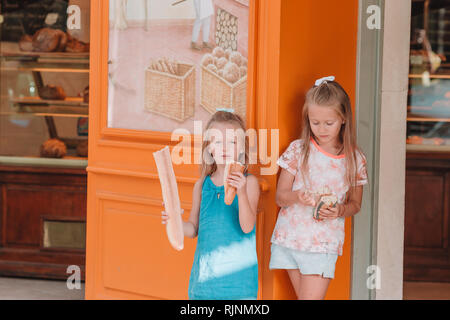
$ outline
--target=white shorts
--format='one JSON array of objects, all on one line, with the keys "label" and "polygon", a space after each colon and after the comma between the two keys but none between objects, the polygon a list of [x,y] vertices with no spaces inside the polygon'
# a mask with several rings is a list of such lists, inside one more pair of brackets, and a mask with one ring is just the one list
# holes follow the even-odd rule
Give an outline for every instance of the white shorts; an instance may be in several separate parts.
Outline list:
[{"label": "white shorts", "polygon": [[312,274],[321,275],[326,278],[334,278],[335,266],[338,256],[337,254],[325,253],[305,252],[277,245],[272,242],[271,249],[271,255],[269,269],[298,269],[303,274],[308,275]]}]

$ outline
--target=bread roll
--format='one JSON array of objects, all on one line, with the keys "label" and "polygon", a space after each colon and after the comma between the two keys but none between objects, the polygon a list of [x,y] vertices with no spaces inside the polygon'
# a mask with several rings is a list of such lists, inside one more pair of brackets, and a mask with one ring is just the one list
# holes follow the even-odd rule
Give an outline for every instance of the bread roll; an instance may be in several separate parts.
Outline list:
[{"label": "bread roll", "polygon": [[219,69],[219,70],[224,68],[228,62],[228,60],[224,57],[222,57],[217,59],[216,64],[217,69]]},{"label": "bread roll", "polygon": [[240,78],[241,78],[247,75],[247,67],[240,67]]},{"label": "bread roll", "polygon": [[63,100],[66,98],[66,94],[63,88],[59,86],[51,85],[47,85],[43,87],[38,89],[38,93],[40,98],[46,100]]},{"label": "bread roll", "polygon": [[201,64],[205,67],[209,65],[210,64],[214,63],[214,56],[211,54],[208,53],[206,54],[202,57]]},{"label": "bread roll", "polygon": [[67,151],[67,148],[64,142],[60,140],[55,138],[51,138],[44,142],[41,146],[40,151],[40,155],[41,157],[50,158],[62,158],[66,155]]},{"label": "bread roll", "polygon": [[60,44],[61,36],[62,31],[50,28],[42,28],[37,31],[34,35],[32,41],[33,51],[42,52],[52,52],[57,50]]},{"label": "bread roll", "polygon": [[68,37],[66,33],[62,31],[59,32],[60,36],[60,41],[58,46],[55,51],[61,52],[65,51],[67,45],[68,39]]},{"label": "bread roll", "polygon": [[218,46],[216,47],[215,47],[212,53],[212,55],[218,58],[224,57],[225,56],[225,52],[223,48]]},{"label": "bread roll", "polygon": [[224,200],[225,204],[230,205],[233,203],[236,193],[236,188],[231,186],[227,183],[227,180],[230,174],[231,173],[235,172],[239,172],[243,173],[244,171],[244,167],[241,163],[237,162],[228,162],[226,165],[225,169],[224,178],[224,185],[225,193]]},{"label": "bread roll", "polygon": [[211,64],[207,66],[207,68],[215,73],[217,73],[218,69],[214,64]]},{"label": "bread roll", "polygon": [[19,47],[21,51],[33,51],[33,37],[29,35],[23,35],[19,41]]},{"label": "bread roll", "polygon": [[88,141],[86,140],[82,140],[84,141],[79,142],[76,148],[77,155],[81,157],[87,157],[88,155]]},{"label": "bread roll", "polygon": [[225,57],[228,61],[230,59],[230,55],[231,55],[233,51],[229,48],[228,47],[225,51]]},{"label": "bread roll", "polygon": [[241,66],[242,62],[242,56],[239,52],[235,51],[230,54],[229,60],[234,63],[238,66]]},{"label": "bread roll", "polygon": [[241,67],[248,67],[248,59],[244,57],[242,57],[241,60]]},{"label": "bread roll", "polygon": [[223,70],[223,78],[232,84],[239,80],[240,76],[240,70],[238,66],[234,63],[232,62],[228,62],[225,66]]}]

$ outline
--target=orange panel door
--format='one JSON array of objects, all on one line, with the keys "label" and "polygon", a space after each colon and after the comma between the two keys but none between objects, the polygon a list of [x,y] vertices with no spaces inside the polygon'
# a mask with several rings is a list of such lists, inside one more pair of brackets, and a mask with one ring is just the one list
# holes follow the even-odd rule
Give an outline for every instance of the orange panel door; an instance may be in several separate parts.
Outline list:
[{"label": "orange panel door", "polygon": [[[324,76],[335,75],[337,80],[346,88],[353,104],[355,100],[358,20],[358,1],[310,0],[272,0],[258,2],[257,80],[256,91],[256,121],[255,125],[258,129],[279,130],[278,147],[280,154],[287,148],[290,142],[298,138],[301,132],[301,114],[306,92],[314,84],[314,80]],[[278,209],[275,202],[277,175],[264,176],[269,188],[261,199],[261,205],[264,209],[264,223],[261,228],[263,235],[263,248],[259,263],[263,265],[262,296],[267,299],[296,299],[295,293],[285,270],[268,270],[270,258],[270,239],[276,222]],[[331,282],[325,299],[346,299],[350,298],[352,227],[352,218],[346,220],[344,253],[338,259],[334,278]]]},{"label": "orange panel door", "polygon": [[[153,8],[128,7],[128,17],[135,15],[136,21],[126,21],[123,7],[110,5],[110,0],[92,1],[91,14],[91,67],[90,90],[91,95],[88,178],[87,240],[86,265],[86,299],[188,299],[188,285],[196,244],[195,240],[185,238],[184,250],[177,252],[171,247],[167,239],[165,228],[161,223],[162,195],[153,153],[168,145],[173,148],[179,141],[171,141],[171,130],[165,130],[175,123],[184,121],[189,113],[189,100],[199,96],[189,92],[190,85],[198,85],[201,69],[194,70],[189,61],[191,33],[190,17],[184,17],[182,11],[169,11],[178,16],[176,23],[164,16],[165,27],[175,30],[172,36],[156,37],[162,22],[151,19],[157,14],[162,16],[168,12],[158,8],[163,1],[153,1]],[[250,5],[229,0],[214,2],[222,7],[229,8],[231,19],[239,18],[243,10],[247,10],[249,27],[247,92],[243,99],[247,102],[246,117],[249,128],[254,122],[254,69],[255,13],[255,2],[250,0]],[[143,50],[139,58],[148,56],[179,40],[178,35],[185,41],[181,50],[186,50],[186,61],[178,62],[179,70],[175,77],[151,70],[151,59],[141,61],[133,60],[137,50]],[[198,164],[188,164],[174,165],[182,207],[184,211],[183,219],[187,220],[192,203],[192,188],[199,175]],[[157,104],[152,104],[154,91],[164,89],[174,93],[161,99],[170,99],[167,109],[155,110],[166,102],[159,100]],[[151,43],[153,52],[139,46],[150,37],[158,42]],[[200,135],[188,135],[192,146]],[[150,84],[155,74],[164,77]],[[205,116],[205,110],[196,110],[199,116]],[[179,53],[175,51],[166,58],[171,59]],[[150,10],[147,17],[142,14],[142,10]],[[135,6],[142,1],[127,2]],[[239,36],[236,40],[239,49],[241,44]],[[194,160],[194,150],[188,155]],[[174,90],[179,83],[181,92]],[[168,10],[174,10],[165,2]],[[142,94],[145,102],[139,100]],[[217,35],[212,31],[211,38]],[[158,87],[166,84],[166,88]]]}]

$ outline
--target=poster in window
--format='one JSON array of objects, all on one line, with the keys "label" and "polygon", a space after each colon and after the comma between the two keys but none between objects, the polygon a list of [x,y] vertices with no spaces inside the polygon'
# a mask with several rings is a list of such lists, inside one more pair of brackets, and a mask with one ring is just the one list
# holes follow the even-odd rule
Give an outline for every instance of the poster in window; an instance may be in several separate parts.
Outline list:
[{"label": "poster in window", "polygon": [[232,109],[245,119],[246,113],[247,72],[248,60],[248,33],[249,11],[248,2],[233,0],[146,0],[140,1],[110,0],[109,54],[108,65],[108,127],[115,128],[169,132],[178,128],[184,128],[193,134],[194,122],[200,120],[204,124],[217,109],[227,108]]}]

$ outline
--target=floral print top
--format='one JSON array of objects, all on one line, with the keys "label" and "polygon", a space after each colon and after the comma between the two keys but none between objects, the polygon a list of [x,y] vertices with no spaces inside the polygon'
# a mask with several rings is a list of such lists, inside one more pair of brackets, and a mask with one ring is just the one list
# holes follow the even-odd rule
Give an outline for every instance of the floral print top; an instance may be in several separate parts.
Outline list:
[{"label": "floral print top", "polygon": [[[329,220],[316,221],[313,217],[313,207],[296,203],[290,206],[281,208],[271,239],[272,243],[301,251],[324,253],[331,253],[341,255],[345,236],[345,217]],[[278,160],[277,164],[295,176],[292,188],[293,191],[303,189],[313,193],[321,193],[322,190],[327,189],[337,197],[339,203],[344,203],[349,186],[345,181],[345,155],[333,155],[323,150],[311,137],[310,146],[310,153],[308,162],[309,170],[309,183],[304,182],[300,168],[302,160],[301,148],[303,141],[299,139],[293,141]],[[366,159],[363,153],[356,152],[357,168],[357,185],[363,185],[367,183]]]}]

